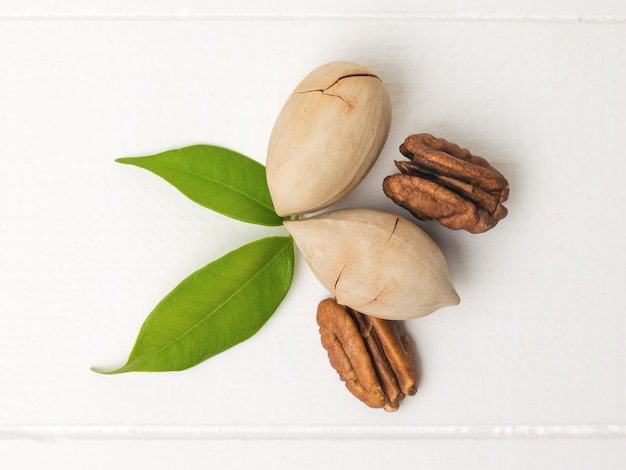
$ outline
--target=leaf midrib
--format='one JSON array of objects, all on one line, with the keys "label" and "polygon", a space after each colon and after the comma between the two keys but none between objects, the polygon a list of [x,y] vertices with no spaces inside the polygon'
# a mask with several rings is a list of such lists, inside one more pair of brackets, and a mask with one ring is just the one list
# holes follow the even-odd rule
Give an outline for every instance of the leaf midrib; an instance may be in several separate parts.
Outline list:
[{"label": "leaf midrib", "polygon": [[[275,210],[273,207],[266,204],[264,202],[254,198],[247,193],[243,192],[237,188],[223,183],[218,180],[206,176],[191,170],[171,165],[161,162],[152,161],[146,166],[156,166],[178,171],[192,175],[211,182],[222,187],[229,189],[260,205],[265,208],[273,214],[275,214]],[[123,162],[124,158],[119,160]],[[130,161],[126,162],[127,163],[133,163]]]},{"label": "leaf midrib", "polygon": [[253,276],[238,288],[225,300],[202,319],[190,328],[159,349],[148,355],[130,362],[123,366],[120,371],[127,369],[147,361],[167,349],[197,328],[204,322],[208,320],[214,313],[230,302],[235,295],[241,291],[260,275],[282,252],[288,245],[287,242],[284,247],[277,251],[275,255]]}]

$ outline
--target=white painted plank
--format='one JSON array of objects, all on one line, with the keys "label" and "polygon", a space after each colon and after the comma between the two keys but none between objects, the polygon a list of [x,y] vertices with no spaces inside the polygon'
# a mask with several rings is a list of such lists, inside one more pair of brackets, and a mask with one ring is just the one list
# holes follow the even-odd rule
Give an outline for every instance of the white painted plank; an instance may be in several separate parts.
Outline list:
[{"label": "white painted plank", "polygon": [[[271,424],[317,425],[528,424],[617,424],[626,422],[624,369],[626,354],[623,280],[626,276],[619,214],[625,212],[620,180],[626,164],[619,156],[624,127],[625,29],[622,25],[405,21],[299,21],[2,22],[0,62],[8,65],[0,76],[0,121],[3,170],[0,174],[0,297],[3,386],[0,390],[0,424],[202,424],[265,426]],[[427,131],[468,146],[502,169],[511,182],[510,216],[491,232],[477,236],[451,232],[432,224],[423,225],[443,248],[463,303],[410,324],[422,358],[424,377],[421,391],[393,416],[365,408],[345,391],[328,364],[319,342],[313,311],[324,293],[301,260],[292,292],[270,323],[255,338],[196,368],[182,373],[98,376],[88,368],[122,363],[145,316],[161,297],[188,273],[232,248],[280,229],[244,226],[195,206],[153,175],[112,163],[117,156],[148,153],[198,142],[228,145],[261,161],[274,118],[293,85],[312,67],[340,57],[367,63],[387,81],[394,103],[394,125],[383,157],[363,184],[338,206],[394,207],[379,191],[380,180],[392,171],[398,145],[409,133]]]},{"label": "white painted plank", "polygon": [[600,0],[593,2],[558,0],[534,0],[507,2],[495,0],[446,0],[435,2],[430,1],[396,0],[381,2],[353,0],[309,2],[302,0],[272,0],[261,2],[250,0],[233,0],[226,2],[207,2],[203,0],[187,0],[183,1],[169,0],[98,0],[87,3],[78,0],[4,0],[0,4],[0,14],[7,16],[35,16],[39,17],[70,16],[169,16],[185,17],[206,16],[351,16],[429,16],[526,18],[547,17],[574,19],[578,18],[597,19],[623,19],[626,14],[626,5],[621,0]]},{"label": "white painted plank", "polygon": [[622,468],[626,453],[626,446],[624,440],[521,440],[493,441],[457,440],[343,440],[339,441],[313,440],[264,440],[258,441],[242,440],[192,440],[183,441],[139,440],[69,441],[65,440],[0,442],[3,464],[14,470],[33,470],[43,468],[90,468],[95,470],[115,468],[148,468],[155,469],[188,468],[203,464],[222,469],[245,469],[250,468],[275,469],[299,468],[303,470],[325,468],[333,469],[348,468],[416,468],[427,467],[448,470],[494,470],[498,469],[525,470],[529,468],[565,468],[573,470],[586,470],[592,468],[615,470]]}]

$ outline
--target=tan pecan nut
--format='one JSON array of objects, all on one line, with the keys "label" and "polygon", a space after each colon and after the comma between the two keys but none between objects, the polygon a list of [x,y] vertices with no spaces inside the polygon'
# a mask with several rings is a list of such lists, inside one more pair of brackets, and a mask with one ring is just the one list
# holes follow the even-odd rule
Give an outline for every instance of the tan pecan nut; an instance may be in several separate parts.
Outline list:
[{"label": "tan pecan nut", "polygon": [[452,229],[463,229],[473,233],[482,233],[492,228],[507,215],[507,209],[501,204],[507,200],[509,193],[509,184],[502,174],[493,167],[483,158],[471,154],[469,150],[462,148],[455,144],[428,134],[419,134],[408,136],[400,147],[400,152],[411,161],[394,162],[401,173],[386,177],[383,183],[383,190],[387,196],[421,220],[437,219],[442,225]]},{"label": "tan pecan nut", "polygon": [[365,315],[340,305],[333,299],[328,298],[319,303],[317,314],[317,322],[320,328],[322,346],[327,350],[330,362],[350,392],[356,397],[372,408],[382,408],[388,411],[397,411],[399,404],[407,395],[413,395],[417,392],[418,382],[417,361],[413,345],[405,329],[403,321],[385,320]]}]

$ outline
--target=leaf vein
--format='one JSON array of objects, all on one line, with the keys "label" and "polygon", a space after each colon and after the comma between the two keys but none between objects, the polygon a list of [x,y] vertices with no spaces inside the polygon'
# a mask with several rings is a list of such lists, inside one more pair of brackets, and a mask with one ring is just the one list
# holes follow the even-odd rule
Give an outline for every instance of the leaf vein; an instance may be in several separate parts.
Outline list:
[{"label": "leaf vein", "polygon": [[275,211],[273,206],[269,205],[263,201],[258,199],[234,186],[228,185],[214,178],[209,177],[200,173],[187,169],[175,166],[160,162],[150,162],[149,165],[153,166],[157,166],[186,173],[209,181],[215,184],[231,190],[260,205],[264,207],[274,214]]}]

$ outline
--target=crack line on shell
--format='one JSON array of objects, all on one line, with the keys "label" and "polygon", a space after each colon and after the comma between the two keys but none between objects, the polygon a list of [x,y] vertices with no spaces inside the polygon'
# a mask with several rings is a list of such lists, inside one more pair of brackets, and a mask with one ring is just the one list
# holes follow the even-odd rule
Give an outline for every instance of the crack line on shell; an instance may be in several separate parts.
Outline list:
[{"label": "crack line on shell", "polygon": [[347,266],[347,262],[342,268],[338,275],[334,285],[335,292],[336,291],[338,283],[340,279],[343,272]]},{"label": "crack line on shell", "polygon": [[[358,77],[370,77],[375,78],[381,81],[379,77],[374,74],[368,73],[357,73],[353,74],[348,74],[340,77],[334,82],[326,88],[315,89],[302,91],[297,91],[294,93],[301,94],[313,92],[320,92],[324,93],[325,92],[336,85],[340,81],[344,79]],[[330,95],[333,96],[335,95]]]},{"label": "crack line on shell", "polygon": [[388,244],[394,234],[396,230],[400,219],[398,218],[400,217],[396,217],[396,219],[392,231],[387,240],[387,242]]},{"label": "crack line on shell", "polygon": [[362,77],[371,77],[376,79],[382,82],[379,77],[373,74],[369,73],[357,73],[353,74],[350,74],[339,77],[337,80],[327,87],[323,89],[316,89],[301,91],[295,91],[294,94],[303,94],[315,92],[319,92],[327,96],[336,97],[343,101],[351,110],[354,106],[347,101],[340,95],[336,94],[328,93],[328,89],[329,90],[342,80],[347,78]]}]

